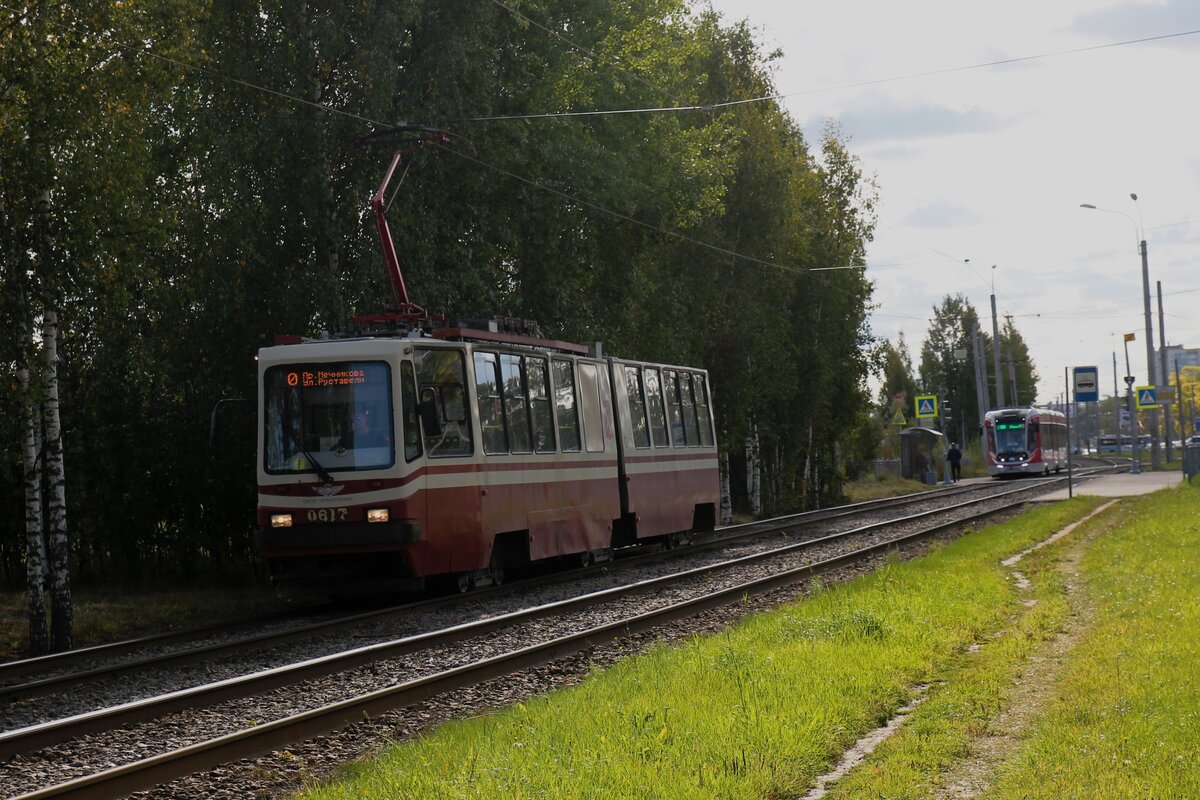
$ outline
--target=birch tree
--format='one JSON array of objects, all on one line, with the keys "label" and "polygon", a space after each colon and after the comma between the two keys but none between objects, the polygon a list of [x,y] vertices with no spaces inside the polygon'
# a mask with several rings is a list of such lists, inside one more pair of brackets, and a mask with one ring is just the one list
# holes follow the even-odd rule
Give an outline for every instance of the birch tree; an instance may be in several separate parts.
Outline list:
[{"label": "birch tree", "polygon": [[28,651],[32,657],[48,653],[47,614],[45,599],[47,560],[43,524],[42,477],[39,428],[40,420],[30,375],[30,356],[34,348],[29,321],[23,317],[18,320],[19,358],[17,373],[19,390],[25,410],[22,448],[25,506]]},{"label": "birch tree", "polygon": [[51,623],[51,634],[54,650],[59,652],[69,650],[73,645],[73,612],[70,575],[70,552],[67,523],[66,481],[60,413],[58,369],[58,344],[59,327],[57,311],[46,309],[43,316],[43,345],[44,373],[43,424],[45,432],[44,465],[48,492],[46,537],[49,562],[49,582],[52,606]]}]

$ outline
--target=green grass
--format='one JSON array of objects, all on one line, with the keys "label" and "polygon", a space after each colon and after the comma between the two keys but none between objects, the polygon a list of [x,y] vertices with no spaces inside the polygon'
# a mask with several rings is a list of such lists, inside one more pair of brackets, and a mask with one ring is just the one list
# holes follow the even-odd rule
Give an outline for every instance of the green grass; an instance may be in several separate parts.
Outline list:
[{"label": "green grass", "polygon": [[[336,781],[303,794],[310,800],[341,798],[797,798],[861,736],[885,721],[911,698],[914,685],[951,679],[963,673],[967,648],[1022,619],[1020,597],[998,560],[1041,540],[1098,503],[1090,498],[1038,509],[1015,520],[957,540],[919,561],[889,564],[880,571],[770,614],[758,615],[724,634],[693,638],[681,646],[657,648],[596,673],[576,687],[471,720],[449,723],[427,735],[392,748],[376,762],[351,766]],[[964,718],[984,719],[995,712],[997,686],[959,698]],[[1048,620],[1032,620],[1010,635],[1016,642],[1039,637]]]},{"label": "green grass", "polygon": [[1200,637],[1200,556],[1200,493],[1184,487],[1128,502],[1123,526],[1114,530],[1086,555],[1087,590],[1095,605],[1093,625],[1068,666],[1054,703],[1034,729],[1021,754],[1003,770],[988,798],[1191,798],[1200,797]]},{"label": "green grass", "polygon": [[[1046,549],[1025,556],[1016,567],[1031,583],[1025,598],[1030,603],[1015,609],[1004,625],[980,642],[981,647],[946,670],[940,680],[895,736],[883,743],[863,765],[841,780],[827,796],[832,800],[846,800],[850,798],[888,798],[892,800],[912,800],[936,797],[946,772],[956,766],[969,753],[972,741],[991,732],[993,723],[1010,698],[1011,687],[1026,668],[1028,659],[1063,628],[1071,611],[1062,574],[1055,567],[1055,559],[1060,551],[1078,541],[1083,531],[1079,530]],[[1100,525],[1112,515],[1111,511],[1088,525]],[[1090,498],[1086,501],[1097,506],[1099,502]]]},{"label": "green grass", "polygon": [[877,478],[870,476],[845,484],[843,491],[849,502],[861,502],[875,499],[902,495],[925,491],[935,488],[915,480],[904,479],[890,474],[884,474]]}]

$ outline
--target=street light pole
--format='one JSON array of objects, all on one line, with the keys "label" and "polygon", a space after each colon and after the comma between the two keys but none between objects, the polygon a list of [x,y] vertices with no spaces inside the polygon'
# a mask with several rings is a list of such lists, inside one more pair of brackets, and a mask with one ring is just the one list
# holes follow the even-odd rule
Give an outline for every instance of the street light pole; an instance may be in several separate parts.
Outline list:
[{"label": "street light pole", "polygon": [[[1153,339],[1148,270],[1148,253],[1147,244],[1143,234],[1143,227],[1128,214],[1121,211],[1099,207],[1089,203],[1084,203],[1079,207],[1125,216],[1133,225],[1135,232],[1135,239],[1140,257],[1142,274],[1147,360],[1147,372],[1148,384],[1156,386],[1155,375]],[[1157,409],[1150,409],[1150,422],[1152,445],[1152,466],[1158,469],[1160,460],[1157,430]],[[1140,216],[1140,208],[1137,204],[1137,193],[1131,193],[1130,197],[1134,202]]]}]

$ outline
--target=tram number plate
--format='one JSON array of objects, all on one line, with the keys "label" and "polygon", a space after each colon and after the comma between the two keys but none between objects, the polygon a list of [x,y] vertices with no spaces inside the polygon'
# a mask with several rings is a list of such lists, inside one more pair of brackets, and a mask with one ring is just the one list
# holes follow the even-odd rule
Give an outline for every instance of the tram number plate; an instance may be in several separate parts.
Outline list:
[{"label": "tram number plate", "polygon": [[349,509],[344,507],[334,508],[310,509],[307,512],[307,518],[308,522],[318,523],[323,522],[343,522],[348,520],[349,516]]}]

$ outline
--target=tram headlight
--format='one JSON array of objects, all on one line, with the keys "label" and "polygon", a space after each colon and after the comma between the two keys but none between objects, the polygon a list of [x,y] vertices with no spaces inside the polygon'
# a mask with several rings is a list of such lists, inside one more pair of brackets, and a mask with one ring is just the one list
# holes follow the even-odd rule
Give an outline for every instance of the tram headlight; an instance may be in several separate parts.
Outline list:
[{"label": "tram headlight", "polygon": [[386,508],[378,508],[374,509],[368,509],[366,513],[366,518],[369,523],[381,523],[388,522],[389,518],[389,510]]},{"label": "tram headlight", "polygon": [[274,528],[284,528],[293,526],[293,516],[290,514],[273,514],[271,517],[271,526]]}]

